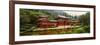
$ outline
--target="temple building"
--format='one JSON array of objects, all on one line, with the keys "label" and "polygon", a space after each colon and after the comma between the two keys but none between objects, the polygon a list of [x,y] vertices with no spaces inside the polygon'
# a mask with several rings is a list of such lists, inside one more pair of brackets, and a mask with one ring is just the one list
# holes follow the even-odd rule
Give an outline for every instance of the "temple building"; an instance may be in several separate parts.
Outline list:
[{"label": "temple building", "polygon": [[50,17],[46,15],[42,15],[40,16],[39,16],[37,25],[38,25],[39,28],[47,28],[54,27],[63,26],[70,25],[79,24],[79,21],[73,20],[75,21],[71,20],[70,19],[70,18],[65,16],[59,15],[55,18],[58,18],[55,20],[51,20],[47,19]]}]

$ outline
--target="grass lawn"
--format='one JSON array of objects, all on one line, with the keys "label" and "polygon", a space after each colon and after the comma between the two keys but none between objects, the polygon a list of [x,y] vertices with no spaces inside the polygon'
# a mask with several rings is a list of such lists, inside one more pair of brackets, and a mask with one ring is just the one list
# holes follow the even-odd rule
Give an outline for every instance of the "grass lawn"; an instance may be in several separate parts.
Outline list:
[{"label": "grass lawn", "polygon": [[41,29],[43,30],[35,30],[39,28],[34,28],[34,26],[31,30],[25,31],[23,33],[23,30],[20,34],[21,36],[30,35],[46,35],[59,34],[71,34],[84,33],[89,33],[90,31],[90,26],[82,26],[74,27],[75,26],[72,27],[68,28],[70,27],[66,28],[56,28],[58,27],[54,28],[43,29],[45,30]]}]

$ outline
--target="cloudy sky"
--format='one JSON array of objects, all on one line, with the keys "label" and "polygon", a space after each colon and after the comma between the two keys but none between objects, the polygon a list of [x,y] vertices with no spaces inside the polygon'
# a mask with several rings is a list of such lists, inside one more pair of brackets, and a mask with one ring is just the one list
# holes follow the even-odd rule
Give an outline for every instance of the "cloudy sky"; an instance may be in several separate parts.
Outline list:
[{"label": "cloudy sky", "polygon": [[85,14],[89,11],[63,11],[73,16],[78,16],[84,14]]}]

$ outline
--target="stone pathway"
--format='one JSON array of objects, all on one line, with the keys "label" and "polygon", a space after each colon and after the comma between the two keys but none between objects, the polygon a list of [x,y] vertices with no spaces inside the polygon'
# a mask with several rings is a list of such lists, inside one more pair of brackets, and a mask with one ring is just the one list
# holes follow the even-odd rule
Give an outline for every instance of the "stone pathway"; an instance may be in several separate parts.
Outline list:
[{"label": "stone pathway", "polygon": [[40,28],[34,29],[34,31],[41,30],[49,30],[56,29],[60,29],[69,28],[78,27],[80,26],[72,26],[68,25],[70,26],[66,25],[68,26],[61,26],[53,28]]}]

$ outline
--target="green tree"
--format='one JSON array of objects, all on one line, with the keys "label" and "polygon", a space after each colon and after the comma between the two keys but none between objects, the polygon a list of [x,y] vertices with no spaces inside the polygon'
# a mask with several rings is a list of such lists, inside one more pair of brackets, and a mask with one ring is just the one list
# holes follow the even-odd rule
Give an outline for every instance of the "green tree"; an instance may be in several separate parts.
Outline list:
[{"label": "green tree", "polygon": [[87,13],[80,16],[79,17],[79,21],[82,23],[80,24],[86,25],[90,25],[90,12],[87,12]]}]

